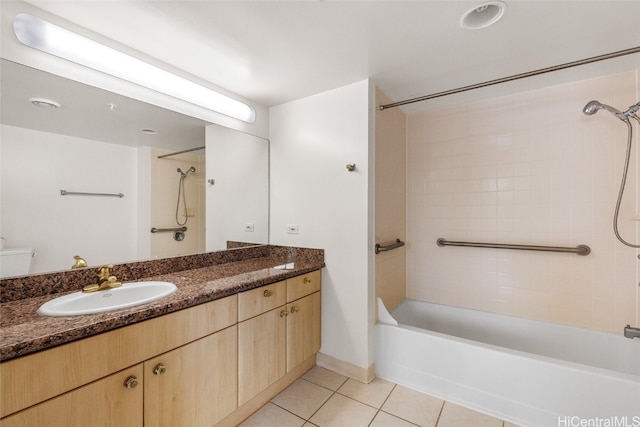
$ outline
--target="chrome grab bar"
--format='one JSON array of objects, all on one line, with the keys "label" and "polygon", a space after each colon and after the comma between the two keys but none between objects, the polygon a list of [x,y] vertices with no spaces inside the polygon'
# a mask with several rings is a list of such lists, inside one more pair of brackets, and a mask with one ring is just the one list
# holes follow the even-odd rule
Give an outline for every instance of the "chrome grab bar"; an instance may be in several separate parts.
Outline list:
[{"label": "chrome grab bar", "polygon": [[541,246],[535,245],[521,245],[511,244],[489,243],[462,242],[456,241],[448,241],[442,237],[437,240],[437,245],[441,247],[448,246],[461,246],[470,247],[493,248],[503,249],[526,250],[552,252],[574,253],[583,256],[589,255],[591,251],[590,247],[586,245],[579,245],[576,247]]},{"label": "chrome grab bar", "polygon": [[65,190],[60,190],[60,192],[61,196],[72,195],[94,196],[101,196],[116,197],[123,198],[125,194],[121,193],[105,193],[83,192],[72,192]]},{"label": "chrome grab bar", "polygon": [[386,245],[376,244],[375,247],[375,253],[378,254],[382,252],[388,251],[401,247],[405,245],[405,242],[401,241],[400,239],[396,239],[394,243]]},{"label": "chrome grab bar", "polygon": [[177,228],[154,228],[156,227],[151,228],[150,232],[152,233],[163,232],[170,232],[183,231],[181,232],[187,231],[187,227],[185,226]]}]

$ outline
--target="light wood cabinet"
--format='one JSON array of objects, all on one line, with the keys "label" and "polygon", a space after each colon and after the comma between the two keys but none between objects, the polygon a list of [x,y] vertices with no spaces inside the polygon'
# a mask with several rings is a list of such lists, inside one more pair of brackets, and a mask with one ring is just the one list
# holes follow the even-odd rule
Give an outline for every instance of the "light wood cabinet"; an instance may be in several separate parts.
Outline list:
[{"label": "light wood cabinet", "polygon": [[283,376],[286,372],[286,317],[281,314],[285,307],[274,309],[238,324],[238,402],[240,406]]},{"label": "light wood cabinet", "polygon": [[222,329],[237,323],[237,295],[228,297],[203,304],[59,346],[5,362],[0,363],[0,418],[1,418],[97,380]]},{"label": "light wood cabinet", "polygon": [[287,279],[287,302],[291,302],[298,299],[315,292],[320,291],[321,287],[321,271],[313,271],[313,272]]},{"label": "light wood cabinet", "polygon": [[71,427],[77,426],[132,427],[169,427],[180,426],[199,427],[212,426],[237,409],[236,391],[237,387],[236,365],[237,361],[237,329],[235,325],[125,370],[84,386],[0,420],[0,427],[19,427],[48,426]]},{"label": "light wood cabinet", "polygon": [[226,329],[144,362],[144,427],[160,427],[187,426],[191,427],[212,426],[237,408],[237,379],[236,375],[237,347],[237,327],[233,326]]},{"label": "light wood cabinet", "polygon": [[[0,427],[19,425],[37,426],[49,424],[37,422],[43,416],[66,427],[81,426],[142,426],[144,378],[153,374],[142,370],[142,362],[163,353],[204,337],[218,337],[216,332],[233,325],[234,342],[224,348],[234,353],[228,358],[228,363],[235,367],[237,352],[235,337],[235,326],[237,322],[237,295],[228,297],[70,343],[0,364],[0,377],[2,384],[2,415],[16,414],[0,419]],[[138,384],[135,388],[127,389],[120,374],[112,374],[122,369],[125,373],[134,368]],[[191,378],[183,378],[185,382],[198,382],[199,374]],[[237,380],[235,372],[231,376],[234,385]],[[127,398],[132,390],[136,392],[135,397]],[[79,422],[84,419],[99,420],[94,422]],[[105,424],[103,420],[115,420]],[[23,425],[21,420],[30,421]]]},{"label": "light wood cabinet", "polygon": [[320,270],[311,273],[289,279],[273,285],[273,291],[260,288],[238,294],[238,310],[240,319],[250,315],[256,316],[238,323],[238,398],[241,406],[298,366],[318,351],[320,347],[320,289],[321,281]]},{"label": "light wood cabinet", "polygon": [[317,352],[320,347],[320,323],[321,319],[320,306],[320,292],[315,292],[312,294],[292,302],[287,305],[288,314],[287,319],[287,372],[293,369],[309,357]]},{"label": "light wood cabinet", "polygon": [[281,281],[269,285],[243,292],[238,294],[238,321],[241,322],[248,319],[285,304],[287,296],[287,281]]},{"label": "light wood cabinet", "polygon": [[[143,423],[143,388],[142,384],[143,372],[143,365],[139,364],[39,404],[33,407],[0,420],[0,427],[31,427],[38,426],[71,427],[76,426],[109,427],[113,426],[126,427],[141,427]],[[129,389],[125,384],[129,379]]]}]

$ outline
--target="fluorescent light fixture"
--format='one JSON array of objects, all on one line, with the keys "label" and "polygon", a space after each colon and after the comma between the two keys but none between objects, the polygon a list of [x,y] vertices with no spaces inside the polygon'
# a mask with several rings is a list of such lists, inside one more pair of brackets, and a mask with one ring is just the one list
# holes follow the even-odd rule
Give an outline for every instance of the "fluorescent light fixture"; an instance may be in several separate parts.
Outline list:
[{"label": "fluorescent light fixture", "polygon": [[152,65],[29,14],[21,13],[14,18],[14,31],[19,41],[27,46],[139,85],[170,96],[252,124],[256,117],[255,110],[246,104]]}]

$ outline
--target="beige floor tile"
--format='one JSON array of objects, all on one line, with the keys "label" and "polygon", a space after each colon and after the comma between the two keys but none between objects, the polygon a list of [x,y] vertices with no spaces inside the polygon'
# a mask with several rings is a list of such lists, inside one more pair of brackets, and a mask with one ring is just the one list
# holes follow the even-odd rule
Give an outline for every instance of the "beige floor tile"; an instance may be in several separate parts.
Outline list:
[{"label": "beige floor tile", "polygon": [[376,414],[376,409],[339,394],[335,394],[308,420],[320,427],[367,427],[370,423]]},{"label": "beige floor tile", "polygon": [[268,426],[289,427],[301,427],[305,422],[305,420],[272,403],[268,403],[239,426],[241,427],[264,427]]},{"label": "beige floor tile", "polygon": [[325,388],[312,383],[303,379],[298,379],[278,395],[272,399],[273,403],[305,419],[309,419],[329,398],[333,392]]},{"label": "beige floor tile", "polygon": [[376,416],[373,421],[370,425],[370,427],[416,427],[416,425],[409,422],[396,417],[387,413],[380,411]]},{"label": "beige floor tile", "polygon": [[444,406],[438,422],[438,427],[503,427],[503,421],[497,418],[466,408],[449,402],[445,402]]},{"label": "beige floor tile", "polygon": [[393,389],[394,383],[389,382],[378,378],[375,378],[371,383],[365,384],[352,379],[347,380],[338,390],[338,393],[379,409],[385,401]]},{"label": "beige floor tile", "polygon": [[382,407],[382,410],[403,419],[423,427],[434,427],[437,421],[444,402],[436,398],[398,385],[393,390],[389,397]]},{"label": "beige floor tile", "polygon": [[347,377],[334,372],[316,365],[303,376],[303,378],[318,385],[322,386],[331,390],[336,391],[347,379]]}]

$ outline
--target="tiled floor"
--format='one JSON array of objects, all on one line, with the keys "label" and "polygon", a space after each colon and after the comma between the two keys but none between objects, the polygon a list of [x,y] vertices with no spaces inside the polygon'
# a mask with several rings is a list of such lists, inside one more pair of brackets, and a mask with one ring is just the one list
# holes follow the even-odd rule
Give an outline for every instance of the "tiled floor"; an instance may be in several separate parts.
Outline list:
[{"label": "tiled floor", "polygon": [[377,378],[369,384],[364,384],[320,367],[316,366],[282,392],[242,424],[241,427],[395,427],[518,427],[510,423],[406,388]]}]

